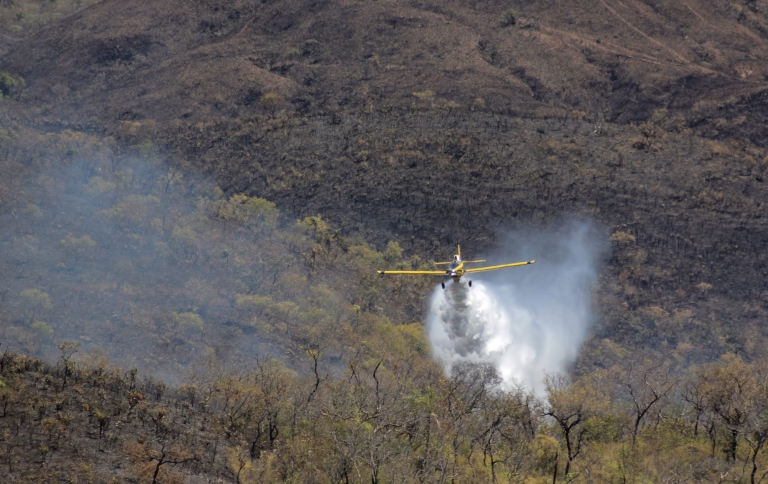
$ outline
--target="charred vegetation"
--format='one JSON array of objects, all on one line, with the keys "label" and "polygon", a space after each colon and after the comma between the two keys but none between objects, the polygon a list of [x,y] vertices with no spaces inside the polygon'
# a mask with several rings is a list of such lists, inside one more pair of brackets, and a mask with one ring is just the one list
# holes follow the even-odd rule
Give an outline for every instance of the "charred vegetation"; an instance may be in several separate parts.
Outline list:
[{"label": "charred vegetation", "polygon": [[[59,478],[177,481],[191,475],[251,482],[289,479],[322,482],[455,479],[459,481],[569,480],[588,472],[596,479],[710,480],[727,475],[758,482],[765,466],[764,396],[768,266],[766,218],[768,29],[765,2],[521,2],[200,1],[19,2],[0,2],[0,342],[25,356],[6,353],[0,367],[0,425],[7,450],[0,474],[28,481]],[[549,227],[570,216],[599,223],[612,247],[593,294],[598,320],[569,377],[552,377],[540,401],[522,391],[498,388],[492,368],[465,366],[446,378],[432,361],[421,325],[429,282],[377,279],[372,272],[382,267],[420,268],[458,242],[477,254],[499,245],[499,230]],[[191,386],[171,387],[109,366],[113,364]],[[255,354],[261,357],[241,374],[225,373]],[[91,456],[108,454],[111,468]],[[326,460],[307,460],[332,448]]]}]

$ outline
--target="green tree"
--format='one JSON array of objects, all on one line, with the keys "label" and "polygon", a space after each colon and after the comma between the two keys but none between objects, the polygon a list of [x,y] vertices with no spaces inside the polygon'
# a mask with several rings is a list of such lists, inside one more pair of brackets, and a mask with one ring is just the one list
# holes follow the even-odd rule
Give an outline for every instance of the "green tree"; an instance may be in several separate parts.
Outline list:
[{"label": "green tree", "polygon": [[259,101],[260,105],[266,110],[274,114],[274,113],[278,106],[285,102],[285,98],[281,95],[277,93],[273,92],[268,92],[261,97]]},{"label": "green tree", "polygon": [[155,484],[166,482],[181,482],[184,476],[177,470],[169,467],[168,465],[178,465],[198,459],[197,455],[191,451],[188,446],[177,444],[170,445],[165,443],[155,446],[147,442],[134,441],[126,444],[126,450],[135,464],[130,470],[140,478]]},{"label": "green tree", "polygon": [[[548,375],[545,379],[546,403],[544,415],[553,419],[565,446],[567,460],[563,474],[566,480],[572,479],[571,470],[573,462],[581,453],[589,431],[588,420],[594,416],[598,407],[596,400],[598,396],[591,387],[584,381],[578,381],[572,384],[567,377],[561,374]],[[558,464],[557,459],[554,464],[553,484],[558,476]]]},{"label": "green tree", "polygon": [[37,289],[26,289],[21,292],[21,304],[24,310],[26,311],[29,324],[33,323],[37,315],[43,312],[51,311],[53,308],[50,295]]},{"label": "green tree", "polygon": [[396,241],[390,241],[388,244],[384,254],[384,259],[387,264],[391,265],[401,260],[402,258],[403,250]]},{"label": "green tree", "polygon": [[275,204],[264,199],[255,197],[250,197],[240,194],[232,196],[229,200],[217,202],[217,216],[221,219],[227,221],[230,225],[261,230],[273,230],[276,226],[277,221],[279,214]]},{"label": "green tree", "polygon": [[90,259],[97,244],[89,235],[84,235],[80,237],[76,237],[69,235],[59,241],[67,258],[69,259],[71,268],[75,268],[82,260]]},{"label": "green tree", "polygon": [[16,89],[25,86],[24,79],[14,76],[7,72],[0,72],[0,99],[10,96]]},{"label": "green tree", "polygon": [[63,382],[62,387],[66,387],[68,377],[72,374],[73,368],[71,361],[72,357],[78,352],[81,345],[79,342],[65,341],[58,346],[59,350],[61,351],[60,360],[63,366]]},{"label": "green tree", "polygon": [[[640,359],[630,362],[619,378],[631,404],[633,420],[632,433],[632,445],[634,449],[638,434],[653,408],[657,408],[662,406],[666,398],[677,386],[679,379],[674,377],[672,369],[668,363],[656,358],[654,359]],[[655,414],[660,414],[661,410],[654,410]]]},{"label": "green tree", "polygon": [[48,324],[42,321],[36,320],[31,324],[31,328],[37,335],[40,340],[45,342],[49,342],[53,339],[54,331],[52,327]]},{"label": "green tree", "polygon": [[204,326],[203,320],[198,314],[191,312],[178,313],[174,312],[172,315],[174,322],[183,330],[187,332],[194,331],[202,331]]},{"label": "green tree", "polygon": [[152,220],[159,209],[161,203],[159,198],[153,195],[148,195],[132,194],[121,198],[114,206],[103,212],[113,219],[124,229],[134,229],[148,221]]},{"label": "green tree", "polygon": [[757,390],[752,368],[739,357],[730,353],[721,357],[719,361],[706,366],[701,370],[700,377],[707,382],[703,392],[713,412],[721,421],[725,425],[727,433],[727,441],[725,453],[729,462],[736,462],[739,437],[743,430],[743,426],[749,418]]},{"label": "green tree", "polygon": [[455,475],[460,471],[460,451],[466,439],[471,439],[478,430],[475,427],[475,414],[485,408],[491,395],[498,387],[502,380],[494,366],[489,364],[481,364],[466,362],[461,362],[453,365],[450,372],[451,376],[446,385],[444,398],[447,413],[451,426],[452,468],[451,473]]}]

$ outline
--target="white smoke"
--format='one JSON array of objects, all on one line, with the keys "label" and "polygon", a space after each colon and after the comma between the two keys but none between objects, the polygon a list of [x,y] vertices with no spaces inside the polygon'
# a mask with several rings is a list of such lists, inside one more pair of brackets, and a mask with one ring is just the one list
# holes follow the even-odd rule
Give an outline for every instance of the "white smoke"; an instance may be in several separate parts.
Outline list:
[{"label": "white smoke", "polygon": [[[592,324],[591,290],[596,281],[597,265],[606,245],[589,223],[571,223],[556,231],[508,234],[499,252],[488,257],[490,264],[536,259],[536,264],[464,276],[459,284],[448,280],[443,290],[438,284],[431,298],[427,322],[427,328],[434,356],[440,359],[448,370],[455,362],[466,361],[490,363],[496,367],[507,385],[521,383],[539,393],[543,393],[543,379],[546,373],[565,371],[574,359]],[[467,280],[473,280],[470,288]]]}]

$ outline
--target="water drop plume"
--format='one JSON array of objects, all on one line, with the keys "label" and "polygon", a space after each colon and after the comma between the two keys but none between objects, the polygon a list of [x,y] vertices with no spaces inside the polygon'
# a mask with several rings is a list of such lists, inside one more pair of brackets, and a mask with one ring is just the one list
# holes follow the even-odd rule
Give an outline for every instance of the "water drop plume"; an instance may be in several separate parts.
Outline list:
[{"label": "water drop plume", "polygon": [[507,385],[522,384],[541,394],[543,390],[543,379],[546,373],[566,371],[568,366],[574,359],[592,324],[591,292],[597,278],[597,267],[606,250],[605,239],[591,223],[569,222],[556,229],[533,232],[513,232],[503,235],[499,250],[487,257],[489,264],[536,259],[533,265],[465,276],[459,283],[447,282],[443,290],[439,284],[432,293],[427,320],[427,328],[434,356],[442,361],[447,370],[456,362],[468,361],[494,364]]}]

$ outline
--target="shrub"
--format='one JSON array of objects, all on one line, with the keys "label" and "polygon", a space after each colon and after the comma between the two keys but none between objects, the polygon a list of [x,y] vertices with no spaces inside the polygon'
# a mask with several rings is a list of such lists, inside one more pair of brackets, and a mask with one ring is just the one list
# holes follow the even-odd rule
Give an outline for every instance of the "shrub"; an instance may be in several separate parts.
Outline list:
[{"label": "shrub", "polygon": [[502,20],[502,26],[505,27],[512,26],[516,24],[516,12],[512,9],[508,9],[503,13]]},{"label": "shrub", "polygon": [[283,57],[286,59],[292,59],[300,56],[301,55],[301,51],[299,48],[295,47],[291,47],[284,52]]},{"label": "shrub", "polygon": [[17,88],[25,86],[23,79],[15,77],[10,74],[6,72],[0,72],[0,99],[4,97],[10,96]]},{"label": "shrub", "polygon": [[263,95],[260,100],[260,104],[265,110],[274,111],[279,105],[285,101],[284,97],[277,93],[270,92]]}]

